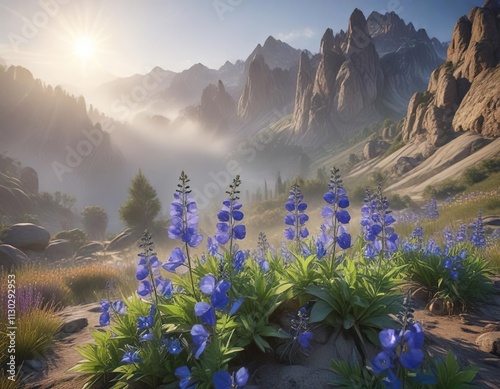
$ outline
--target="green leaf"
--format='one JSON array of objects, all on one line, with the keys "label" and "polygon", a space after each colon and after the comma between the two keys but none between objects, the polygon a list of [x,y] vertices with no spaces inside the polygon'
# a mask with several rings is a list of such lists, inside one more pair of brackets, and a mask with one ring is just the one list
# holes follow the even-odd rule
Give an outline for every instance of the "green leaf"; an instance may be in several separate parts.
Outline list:
[{"label": "green leaf", "polygon": [[345,329],[349,329],[354,325],[355,321],[355,319],[351,314],[347,314],[343,321],[343,326]]},{"label": "green leaf", "polygon": [[331,306],[326,302],[322,300],[318,300],[314,305],[311,311],[310,318],[310,322],[312,323],[319,322],[325,319],[333,310]]}]

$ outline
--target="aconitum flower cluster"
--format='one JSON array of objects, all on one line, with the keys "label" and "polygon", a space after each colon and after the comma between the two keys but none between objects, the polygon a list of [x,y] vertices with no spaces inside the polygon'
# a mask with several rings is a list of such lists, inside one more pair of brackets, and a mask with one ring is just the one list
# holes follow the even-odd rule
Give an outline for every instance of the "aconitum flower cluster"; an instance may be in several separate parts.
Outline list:
[{"label": "aconitum flower cluster", "polygon": [[99,318],[99,326],[106,326],[110,324],[110,315],[109,311],[111,307],[115,313],[123,315],[126,314],[126,305],[122,300],[118,299],[112,303],[107,300],[103,300],[100,304],[102,313]]},{"label": "aconitum flower cluster", "polygon": [[404,245],[404,250],[407,252],[418,251],[422,250],[423,244],[423,229],[421,226],[417,226],[417,228],[416,226],[411,234],[410,233],[409,240]]},{"label": "aconitum flower cluster", "polygon": [[[156,254],[153,250],[153,243],[151,237],[147,231],[146,231],[141,238],[141,242],[140,246],[143,250],[143,252],[139,254],[139,259],[136,271],[136,278],[139,282],[137,292],[141,297],[145,297],[154,292],[156,298],[158,296],[170,297],[172,296],[173,286],[171,281],[162,277],[160,273],[160,269],[162,262],[157,258]],[[165,269],[172,265],[172,263],[164,264]]]},{"label": "aconitum flower cluster", "polygon": [[[216,278],[212,274],[208,274],[201,279],[199,284],[201,292],[205,295],[210,297],[210,304],[203,302],[196,303],[195,308],[195,315],[200,318],[204,323],[213,327],[216,323],[216,317],[215,310],[223,311],[227,311],[230,301],[231,301],[227,294],[231,287],[231,282],[223,280],[216,282]],[[240,299],[235,302],[229,311],[229,314],[232,315],[238,311],[244,299]]]},{"label": "aconitum flower cluster", "polygon": [[191,247],[197,247],[201,242],[203,238],[201,234],[198,234],[198,215],[196,202],[190,198],[191,191],[188,184],[189,180],[186,174],[182,171],[179,178],[180,182],[177,189],[170,207],[171,225],[168,229],[168,234],[171,239],[179,239]]},{"label": "aconitum flower cluster", "polygon": [[287,240],[294,240],[297,244],[297,249],[300,249],[302,245],[302,239],[305,239],[309,234],[309,230],[305,227],[305,223],[309,220],[309,216],[304,213],[307,208],[307,204],[303,201],[304,197],[301,192],[300,188],[298,184],[294,184],[291,188],[287,201],[285,204],[285,209],[289,212],[285,217],[284,221],[286,225],[291,227],[285,228],[284,235]]},{"label": "aconitum flower cluster", "polygon": [[[227,250],[229,256],[233,261],[233,267],[237,272],[242,270],[245,257],[244,253],[238,249],[238,245],[233,244],[233,240],[243,240],[246,236],[246,226],[240,223],[245,216],[241,210],[242,204],[238,201],[240,192],[238,189],[241,184],[240,176],[236,176],[231,185],[229,191],[226,191],[228,198],[224,200],[222,209],[218,212],[217,217],[219,221],[217,224],[217,230],[214,239],[220,247],[229,242],[229,246]],[[223,258],[221,255],[220,259],[221,275],[225,274]]]},{"label": "aconitum flower cluster", "polygon": [[390,226],[397,220],[392,216],[387,199],[382,193],[381,185],[379,184],[377,193],[372,196],[368,188],[366,191],[365,203],[361,209],[362,215],[361,225],[363,230],[366,243],[364,256],[371,259],[379,254],[383,257],[387,257],[392,253],[396,251],[398,247],[397,245],[398,235],[394,233],[394,228]]},{"label": "aconitum flower cluster", "polygon": [[329,191],[324,194],[323,198],[329,205],[322,208],[322,214],[324,221],[321,227],[321,233],[319,237],[324,249],[332,248],[332,257],[335,253],[335,248],[337,244],[342,250],[351,247],[351,236],[346,230],[344,225],[348,224],[351,218],[350,214],[347,210],[350,204],[346,191],[343,187],[343,181],[339,173],[339,169],[334,167],[331,171],[331,177],[328,185]]},{"label": "aconitum flower cluster", "polygon": [[473,227],[472,236],[471,234],[470,241],[477,247],[485,247],[486,245],[486,236],[485,231],[483,225],[482,217],[482,213],[483,212],[479,211],[477,220],[474,222]]},{"label": "aconitum flower cluster", "polygon": [[[190,196],[191,190],[188,184],[190,181],[183,170],[179,178],[180,183],[177,186],[173,201],[170,208],[171,224],[168,230],[168,238],[181,240],[185,245],[186,253],[189,247],[195,248],[203,241],[203,235],[198,233],[198,215],[196,202]],[[175,272],[176,268],[185,264],[187,256],[179,247],[173,249],[171,256],[163,265],[164,269],[171,272]]]},{"label": "aconitum flower cluster", "polygon": [[438,219],[439,215],[437,203],[437,199],[433,198],[428,203],[423,206],[424,214],[427,219],[434,220]]},{"label": "aconitum flower cluster", "polygon": [[424,358],[424,354],[422,350],[424,339],[423,329],[420,323],[416,322],[409,325],[407,329],[403,331],[391,329],[384,330],[379,333],[379,338],[382,345],[383,349],[372,361],[372,369],[377,374],[385,373],[385,381],[386,379],[392,388],[400,387],[400,381],[395,372],[400,364],[404,369],[414,370],[420,365]]},{"label": "aconitum flower cluster", "polygon": [[460,270],[463,266],[463,261],[466,257],[468,253],[464,250],[462,250],[458,255],[445,258],[444,262],[443,264],[444,268],[449,270],[450,278],[454,280],[458,279]]}]

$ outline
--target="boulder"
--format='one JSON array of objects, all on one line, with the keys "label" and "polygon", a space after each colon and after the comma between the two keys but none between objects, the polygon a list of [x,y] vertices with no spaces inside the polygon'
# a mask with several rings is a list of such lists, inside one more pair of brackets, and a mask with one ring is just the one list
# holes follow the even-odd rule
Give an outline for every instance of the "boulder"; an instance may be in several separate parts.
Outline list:
[{"label": "boulder", "polygon": [[10,245],[4,244],[0,244],[0,267],[8,270],[30,262],[30,259],[20,250]]},{"label": "boulder", "polygon": [[401,176],[408,172],[414,168],[419,165],[419,161],[415,158],[411,157],[400,157],[397,161],[395,165],[393,166],[392,171],[395,175],[400,176]]},{"label": "boulder", "polygon": [[392,124],[382,129],[382,131],[381,135],[383,140],[388,141],[392,140],[395,137],[396,133],[396,125],[394,124]]},{"label": "boulder", "polygon": [[488,332],[480,335],[476,340],[476,344],[480,350],[489,353],[500,356],[500,331],[495,331],[493,332]]},{"label": "boulder", "polygon": [[383,140],[379,139],[375,139],[370,141],[365,145],[363,152],[365,159],[369,160],[377,157],[384,153],[390,146],[391,145],[387,142]]},{"label": "boulder", "polygon": [[56,239],[58,240],[51,241],[47,247],[44,252],[45,257],[50,261],[55,261],[72,257],[73,255],[73,248],[72,244],[69,240],[63,239]]},{"label": "boulder", "polygon": [[84,328],[88,326],[88,319],[86,318],[75,318],[77,319],[72,319],[68,321],[63,324],[60,330],[60,332],[70,334],[79,332]]},{"label": "boulder", "polygon": [[136,245],[141,236],[141,235],[137,230],[131,229],[126,229],[120,233],[107,245],[106,250],[112,252],[121,251],[131,247],[132,246]]},{"label": "boulder", "polygon": [[100,242],[91,242],[83,246],[75,253],[75,257],[88,257],[97,252],[105,250],[104,249],[104,245]]},{"label": "boulder", "polygon": [[0,240],[7,244],[8,244],[22,250],[43,251],[48,246],[50,238],[50,233],[45,228],[29,223],[20,223],[12,226],[5,230],[0,236]]}]

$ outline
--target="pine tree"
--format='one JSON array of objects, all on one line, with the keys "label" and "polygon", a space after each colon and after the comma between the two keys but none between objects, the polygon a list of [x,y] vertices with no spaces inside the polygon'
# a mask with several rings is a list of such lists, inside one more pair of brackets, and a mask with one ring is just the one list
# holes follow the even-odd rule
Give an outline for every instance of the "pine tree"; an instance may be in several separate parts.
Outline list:
[{"label": "pine tree", "polygon": [[158,215],[161,209],[161,204],[157,196],[157,192],[151,185],[147,179],[140,169],[138,173],[134,178],[129,189],[129,197],[120,208],[120,217],[126,226],[130,228],[136,228],[142,231],[146,229],[152,229],[155,219]]}]

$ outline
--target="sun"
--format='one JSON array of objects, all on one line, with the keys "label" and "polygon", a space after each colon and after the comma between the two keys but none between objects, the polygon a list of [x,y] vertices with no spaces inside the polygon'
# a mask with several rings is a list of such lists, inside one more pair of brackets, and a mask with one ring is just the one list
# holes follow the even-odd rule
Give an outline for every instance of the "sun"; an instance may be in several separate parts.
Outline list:
[{"label": "sun", "polygon": [[88,37],[78,37],[74,42],[74,54],[81,59],[85,60],[89,59],[94,56],[95,46],[93,40]]}]

